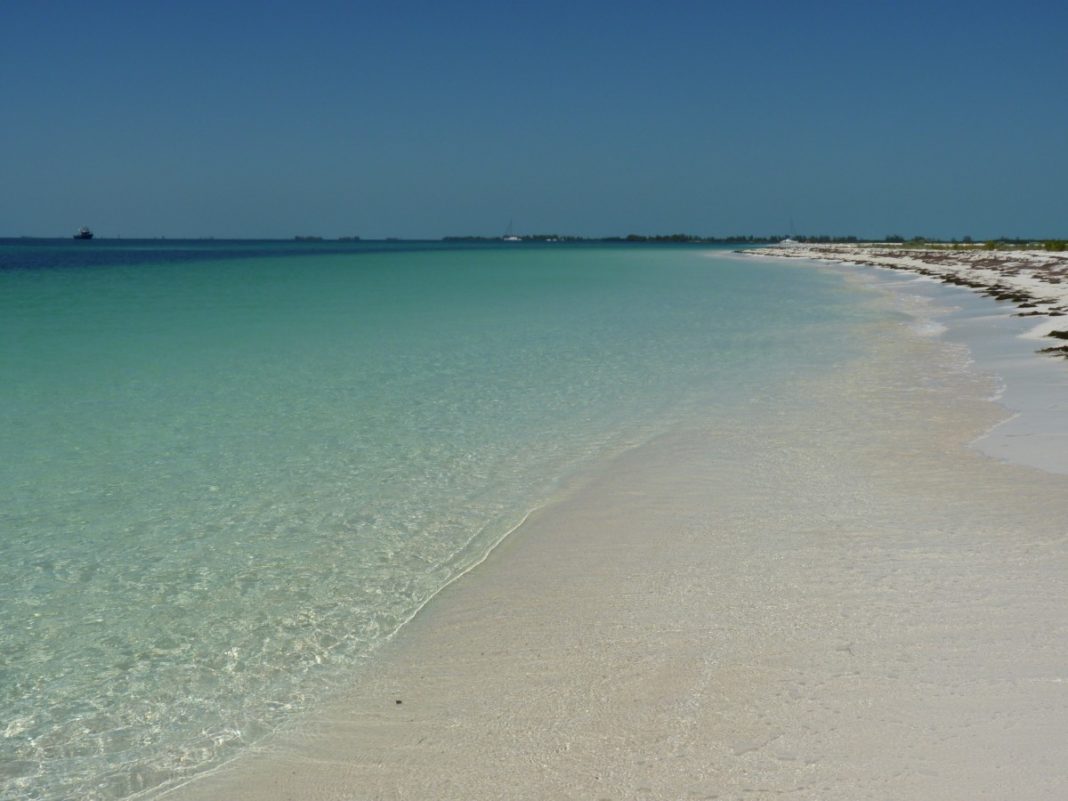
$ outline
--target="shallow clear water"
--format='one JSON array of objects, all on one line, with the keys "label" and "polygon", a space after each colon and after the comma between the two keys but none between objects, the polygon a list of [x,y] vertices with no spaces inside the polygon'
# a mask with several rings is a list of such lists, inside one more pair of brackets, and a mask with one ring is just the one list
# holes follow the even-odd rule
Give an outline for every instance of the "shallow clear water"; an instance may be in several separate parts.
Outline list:
[{"label": "shallow clear water", "polygon": [[0,242],[0,719],[0,799],[120,799],[169,784],[224,761],[353,676],[362,660],[444,584],[475,561],[575,471],[694,415],[743,414],[747,400],[776,393],[793,374],[827,368],[854,355],[856,330],[874,315],[838,277],[816,270],[726,258],[709,249],[626,247],[295,246],[277,243],[34,243]]}]

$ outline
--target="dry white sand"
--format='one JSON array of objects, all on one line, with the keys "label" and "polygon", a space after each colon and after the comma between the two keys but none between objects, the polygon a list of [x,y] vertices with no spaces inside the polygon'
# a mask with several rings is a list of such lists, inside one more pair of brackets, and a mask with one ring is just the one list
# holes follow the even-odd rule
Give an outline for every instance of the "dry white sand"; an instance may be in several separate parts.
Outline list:
[{"label": "dry white sand", "polygon": [[1068,799],[1068,478],[995,461],[965,446],[1005,414],[988,400],[992,381],[964,370],[960,352],[936,339],[904,335],[905,323],[889,325],[874,358],[793,388],[791,405],[755,398],[752,415],[667,437],[626,454],[583,482],[563,501],[534,515],[481,566],[445,590],[381,652],[352,691],[229,766],[166,797],[176,799],[463,799],[961,799]]}]

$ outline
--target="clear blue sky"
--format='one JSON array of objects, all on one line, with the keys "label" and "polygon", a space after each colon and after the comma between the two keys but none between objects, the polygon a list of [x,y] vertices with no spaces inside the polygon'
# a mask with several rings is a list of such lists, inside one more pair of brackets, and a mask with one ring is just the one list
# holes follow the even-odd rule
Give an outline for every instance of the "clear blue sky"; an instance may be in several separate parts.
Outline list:
[{"label": "clear blue sky", "polygon": [[1068,236],[1068,2],[859,1],[614,2],[421,2],[44,2],[14,1],[0,6],[0,235],[66,235],[85,224],[104,236],[288,237],[297,234],[421,237],[502,233],[512,218],[516,233],[614,234],[687,232],[701,234],[786,232],[793,218],[798,232],[954,236]]}]

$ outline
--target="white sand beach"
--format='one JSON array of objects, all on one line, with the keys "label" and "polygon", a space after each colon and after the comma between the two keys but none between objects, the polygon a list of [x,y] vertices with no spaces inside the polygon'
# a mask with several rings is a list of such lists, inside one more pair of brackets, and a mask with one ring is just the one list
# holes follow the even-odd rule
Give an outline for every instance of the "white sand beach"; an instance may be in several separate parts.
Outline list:
[{"label": "white sand beach", "polygon": [[474,570],[447,588],[377,654],[354,689],[217,772],[165,795],[166,799],[346,799],[770,799],[1051,800],[1068,795],[1068,477],[992,459],[967,445],[1008,415],[993,401],[994,378],[974,371],[959,346],[912,333],[906,320],[887,323],[871,357],[791,387],[790,405],[754,397],[769,408],[759,425],[711,421],[632,450],[577,483],[562,501],[536,513]]}]

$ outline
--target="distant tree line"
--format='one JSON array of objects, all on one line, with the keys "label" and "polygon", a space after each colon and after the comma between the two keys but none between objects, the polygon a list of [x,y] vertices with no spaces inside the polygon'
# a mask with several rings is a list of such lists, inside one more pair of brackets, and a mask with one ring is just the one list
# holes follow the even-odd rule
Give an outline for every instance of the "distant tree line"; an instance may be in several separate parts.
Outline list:
[{"label": "distant tree line", "polygon": [[[881,239],[867,239],[851,235],[803,234],[781,235],[734,235],[722,237],[697,235],[684,233],[649,235],[632,233],[625,236],[593,237],[553,234],[520,235],[518,239],[524,242],[581,242],[675,244],[722,244],[759,245],[774,244],[787,240],[808,244],[838,244],[883,243],[896,244],[905,247],[951,247],[962,249],[980,246],[970,235],[946,240],[918,235],[907,238],[899,234],[890,234]],[[1031,239],[1001,237],[983,242],[980,245],[987,249],[1044,249],[1048,251],[1065,251],[1068,247],[1068,240],[1060,239],[1035,240]],[[443,242],[501,242],[503,237],[467,236],[445,236]]]},{"label": "distant tree line", "polygon": [[1051,239],[1038,241],[1034,240],[1012,239],[1003,237],[995,240],[988,240],[982,245],[987,250],[1008,249],[1031,249],[1040,248],[1047,251],[1062,252],[1068,249],[1068,240],[1060,239]]},{"label": "distant tree line", "polygon": [[[872,240],[862,240],[855,236],[805,235],[763,235],[739,234],[722,237],[690,234],[684,233],[649,235],[632,233],[625,236],[587,237],[569,235],[545,234],[519,235],[518,239],[525,242],[595,242],[673,244],[774,244],[789,238],[799,242],[810,243],[854,243]],[[504,237],[468,236],[445,236],[442,241],[451,242],[495,242],[502,241]]]},{"label": "distant tree line", "polygon": [[770,235],[760,236],[739,234],[724,237],[706,236],[699,236],[682,233],[669,235],[648,235],[630,234],[625,237],[610,238],[605,241],[648,242],[659,243],[746,244],[774,244],[789,238],[795,241],[805,243],[856,243],[861,240],[854,236],[808,235],[797,235],[790,237],[783,235]]}]

